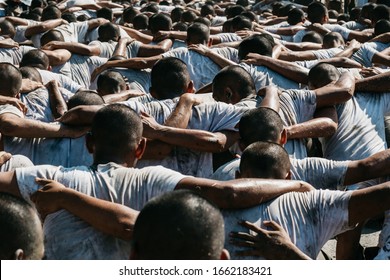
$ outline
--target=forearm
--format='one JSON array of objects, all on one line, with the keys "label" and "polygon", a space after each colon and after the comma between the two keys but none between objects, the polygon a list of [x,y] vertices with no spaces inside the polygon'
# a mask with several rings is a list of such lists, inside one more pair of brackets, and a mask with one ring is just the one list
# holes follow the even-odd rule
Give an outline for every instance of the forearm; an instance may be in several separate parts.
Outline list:
[{"label": "forearm", "polygon": [[120,39],[117,44],[114,51],[112,56],[121,56],[127,58],[127,39]]},{"label": "forearm", "polygon": [[371,179],[378,178],[390,175],[390,151],[388,148],[387,150],[377,153],[365,159],[353,161],[349,162],[347,171],[345,177],[344,181],[344,185],[349,185],[364,181]]},{"label": "forearm", "polygon": [[131,240],[133,232],[134,225],[139,212],[125,206],[115,203],[102,200],[80,193],[74,190],[65,188],[62,192],[62,199],[61,199],[63,208],[86,222],[96,229],[110,235],[126,240]]},{"label": "forearm", "polygon": [[53,115],[55,119],[58,118],[64,114],[67,110],[67,105],[55,81],[50,81],[47,86],[49,94],[49,101],[51,110]]},{"label": "forearm", "polygon": [[188,125],[188,123],[192,113],[192,110],[193,102],[189,99],[182,96],[176,106],[174,110],[166,120],[164,124],[166,126],[180,128],[186,128]]},{"label": "forearm", "polygon": [[36,34],[43,33],[47,31],[57,27],[64,23],[64,20],[62,19],[51,19],[53,20],[48,20],[38,25],[28,27],[25,32],[25,37],[28,38]]},{"label": "forearm", "polygon": [[282,51],[279,56],[278,59],[288,61],[297,61],[312,60],[316,59],[316,57],[312,51]]},{"label": "forearm", "polygon": [[97,111],[101,109],[103,106],[99,105],[92,106],[86,105],[82,105],[84,106],[78,106],[66,112],[59,120],[62,123],[69,125],[77,125],[75,126],[84,125],[91,125],[94,117],[96,115]]},{"label": "forearm", "polygon": [[180,181],[175,189],[189,189],[198,193],[215,203],[219,207],[225,209],[235,209],[252,207],[270,200],[288,192],[304,192],[313,189],[310,185],[302,181],[282,180],[252,179],[242,179],[227,181],[224,182],[205,179],[197,180],[192,180],[187,178]]},{"label": "forearm", "polygon": [[56,49],[65,49],[71,52],[72,53],[74,53],[87,56],[100,55],[100,49],[97,47],[89,46],[81,43],[73,42],[58,42],[60,43],[55,43],[57,44]]},{"label": "forearm", "polygon": [[287,138],[290,139],[316,138],[321,137],[327,137],[332,136],[335,132],[337,128],[337,124],[332,120],[328,118],[317,118],[308,121],[287,127]]},{"label": "forearm", "polygon": [[262,56],[261,63],[261,64],[282,75],[291,80],[295,81],[299,83],[306,84],[308,83],[308,74],[309,70],[294,63],[281,60],[279,60],[264,56]]},{"label": "forearm", "polygon": [[296,43],[290,42],[284,42],[284,46],[293,51],[302,51],[313,50],[317,50],[322,49],[322,44],[307,42]]},{"label": "forearm", "polygon": [[147,138],[156,139],[175,146],[179,146],[203,152],[221,152],[231,147],[227,145],[228,141],[227,136],[221,133],[212,133],[204,130],[186,129],[176,128],[164,126],[160,126],[158,130],[154,131],[152,137],[149,137],[152,135],[143,135]]},{"label": "forearm", "polygon": [[267,86],[265,89],[265,93],[262,101],[259,107],[263,107],[270,108],[277,112],[279,111],[280,105],[279,93],[277,87],[273,86]]},{"label": "forearm", "polygon": [[227,66],[234,65],[236,65],[237,64],[232,61],[223,57],[216,53],[212,51],[208,51],[205,55],[209,58],[220,67],[223,68]]},{"label": "forearm", "polygon": [[144,34],[134,29],[127,27],[121,26],[122,29],[131,37],[145,44],[148,44],[152,42],[153,38],[152,36]]},{"label": "forearm", "polygon": [[125,101],[131,98],[140,96],[145,95],[144,93],[137,91],[132,90],[128,90],[120,93],[106,95],[102,97],[105,103],[108,104],[118,102]]},{"label": "forearm", "polygon": [[355,91],[358,92],[374,92],[379,93],[388,92],[390,89],[390,72],[387,72],[367,78],[356,81],[355,87]]},{"label": "forearm", "polygon": [[125,60],[121,60],[109,61],[105,64],[105,68],[118,67],[130,68],[137,69],[141,69],[150,68],[163,56],[153,56],[155,57],[143,58],[132,58]]},{"label": "forearm", "polygon": [[69,51],[61,49],[62,50],[56,50],[50,51],[52,50],[48,50],[40,49],[48,56],[49,60],[51,66],[56,66],[61,65],[65,63],[70,59],[71,55],[71,54]]}]

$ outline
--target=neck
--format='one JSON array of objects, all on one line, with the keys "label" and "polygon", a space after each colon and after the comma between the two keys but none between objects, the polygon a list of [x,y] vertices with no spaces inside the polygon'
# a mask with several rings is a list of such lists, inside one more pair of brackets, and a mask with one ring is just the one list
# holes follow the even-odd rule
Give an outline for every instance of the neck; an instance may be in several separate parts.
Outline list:
[{"label": "neck", "polygon": [[134,167],[136,162],[135,159],[130,159],[127,157],[123,155],[112,155],[114,154],[107,155],[103,154],[99,155],[95,154],[94,156],[94,160],[93,165],[105,164],[111,162],[115,163],[124,167]]}]

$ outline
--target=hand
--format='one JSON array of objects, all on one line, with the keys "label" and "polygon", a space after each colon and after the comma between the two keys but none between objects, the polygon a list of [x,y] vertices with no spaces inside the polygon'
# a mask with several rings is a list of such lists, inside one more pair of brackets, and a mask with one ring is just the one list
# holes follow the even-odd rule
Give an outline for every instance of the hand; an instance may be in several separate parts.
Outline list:
[{"label": "hand", "polygon": [[47,215],[58,211],[62,209],[61,205],[63,192],[67,190],[65,186],[53,180],[48,179],[36,178],[36,183],[42,187],[30,196],[31,199],[34,203],[38,212],[40,213],[42,220],[44,220]]},{"label": "hand", "polygon": [[63,42],[57,41],[52,41],[50,42],[45,45],[41,47],[44,50],[48,50],[52,51],[57,49],[61,49],[62,47],[61,43]]},{"label": "hand", "polygon": [[204,102],[203,98],[200,96],[196,94],[192,93],[185,93],[180,96],[180,101],[182,101],[188,104],[188,103],[194,106],[198,105]]},{"label": "hand", "polygon": [[211,50],[207,47],[201,44],[192,44],[194,45],[190,45],[189,44],[188,49],[196,52],[202,55],[207,56],[210,51]]},{"label": "hand", "polygon": [[259,54],[253,53],[249,53],[242,62],[246,63],[247,64],[260,65],[258,66],[262,65],[261,62],[261,60],[263,56]]},{"label": "hand", "polygon": [[22,85],[20,91],[22,93],[28,93],[37,89],[40,88],[44,87],[42,83],[30,80],[31,79],[22,79]]},{"label": "hand", "polygon": [[170,32],[168,31],[158,31],[153,37],[153,41],[158,41],[156,42],[161,41],[167,39],[171,38],[170,37]]},{"label": "hand", "polygon": [[237,31],[236,34],[243,39],[244,39],[252,35],[253,35],[253,31],[247,30],[239,30],[241,31]]},{"label": "hand", "polygon": [[1,166],[9,160],[12,156],[11,154],[4,151],[0,151],[0,166]]},{"label": "hand", "polygon": [[104,64],[98,67],[92,72],[91,77],[91,82],[92,82],[104,71],[108,68],[106,64]]},{"label": "hand", "polygon": [[350,43],[349,41],[347,45],[350,49],[351,48],[355,51],[356,51],[361,47],[361,43],[360,43],[354,39],[350,41]]},{"label": "hand", "polygon": [[141,118],[143,125],[143,136],[149,139],[156,139],[157,132],[161,126],[161,125],[157,123],[155,119],[146,113],[145,112],[141,112]]},{"label": "hand", "polygon": [[237,256],[259,256],[268,259],[286,259],[287,252],[297,250],[297,249],[284,229],[274,221],[264,221],[262,225],[273,228],[270,230],[263,229],[247,221],[243,221],[238,223],[244,227],[254,232],[255,233],[235,232],[231,232],[230,235],[231,238],[230,243],[239,247],[247,248],[249,249],[237,252]]},{"label": "hand", "polygon": [[368,68],[364,68],[360,70],[360,74],[364,77],[369,77],[377,75],[382,73],[383,72],[379,69],[381,68],[375,67],[372,67]]},{"label": "hand", "polygon": [[299,190],[296,191],[301,192],[309,192],[315,190],[316,190],[313,186],[306,182],[302,181],[300,181],[301,185]]},{"label": "hand", "polygon": [[28,113],[27,112],[27,108],[25,104],[17,98],[13,97],[0,96],[0,105],[8,104],[12,105],[20,110],[24,114]]}]

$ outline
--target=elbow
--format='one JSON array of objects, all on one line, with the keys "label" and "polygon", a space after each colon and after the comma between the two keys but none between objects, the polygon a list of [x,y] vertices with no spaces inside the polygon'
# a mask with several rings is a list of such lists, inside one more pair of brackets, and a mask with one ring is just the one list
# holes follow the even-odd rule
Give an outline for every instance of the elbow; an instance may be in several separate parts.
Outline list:
[{"label": "elbow", "polygon": [[334,121],[330,119],[325,121],[324,122],[325,128],[324,130],[323,137],[330,137],[336,133],[338,126],[338,124]]},{"label": "elbow", "polygon": [[16,126],[13,121],[5,119],[1,119],[0,124],[0,130],[1,134],[8,136],[14,136],[17,130]]}]

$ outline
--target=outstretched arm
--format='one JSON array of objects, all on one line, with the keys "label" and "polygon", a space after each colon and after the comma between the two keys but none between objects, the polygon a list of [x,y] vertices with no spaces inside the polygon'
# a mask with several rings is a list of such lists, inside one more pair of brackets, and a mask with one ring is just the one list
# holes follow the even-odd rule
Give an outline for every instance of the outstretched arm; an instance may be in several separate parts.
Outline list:
[{"label": "outstretched arm", "polygon": [[131,240],[135,222],[139,212],[128,207],[115,203],[95,198],[72,189],[67,188],[63,185],[55,181],[46,179],[37,179],[36,182],[43,187],[31,196],[31,200],[35,203],[37,209],[43,219],[49,214],[53,213],[62,209],[66,210],[83,220],[99,231],[126,240]]},{"label": "outstretched arm", "polygon": [[388,92],[390,89],[390,72],[387,72],[366,78],[356,81],[356,85],[355,90],[358,92],[372,92],[379,93]]},{"label": "outstretched arm", "polygon": [[241,179],[226,181],[217,181],[208,179],[191,177],[186,177],[177,184],[176,189],[189,189],[198,193],[215,203],[218,207],[226,209],[235,209],[252,207],[272,199],[288,192],[304,192],[314,190],[312,186],[307,183],[302,181],[284,180],[252,179]]}]

